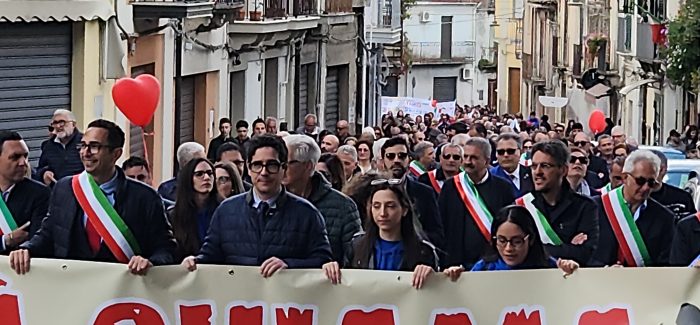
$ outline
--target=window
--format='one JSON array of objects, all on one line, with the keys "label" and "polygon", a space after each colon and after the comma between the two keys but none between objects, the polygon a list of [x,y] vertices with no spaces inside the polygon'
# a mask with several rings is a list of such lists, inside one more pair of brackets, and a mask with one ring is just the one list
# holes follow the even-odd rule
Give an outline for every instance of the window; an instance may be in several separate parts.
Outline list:
[{"label": "window", "polygon": [[442,23],[441,26],[441,54],[440,59],[452,59],[452,25],[453,17],[449,16],[444,16],[440,18]]},{"label": "window", "polygon": [[478,100],[484,100],[484,91],[482,90],[478,90]]},{"label": "window", "polygon": [[433,81],[433,99],[439,102],[443,102],[454,101],[456,98],[456,91],[457,77],[435,77]]}]

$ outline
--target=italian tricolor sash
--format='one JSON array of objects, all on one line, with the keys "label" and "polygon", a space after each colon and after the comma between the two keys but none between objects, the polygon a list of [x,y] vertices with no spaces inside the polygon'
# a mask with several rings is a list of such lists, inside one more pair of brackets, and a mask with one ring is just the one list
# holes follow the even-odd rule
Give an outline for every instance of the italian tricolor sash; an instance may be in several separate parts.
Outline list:
[{"label": "italian tricolor sash", "polygon": [[429,172],[428,173],[428,177],[432,186],[437,193],[439,194],[444,183],[444,181],[438,180],[437,177],[436,172],[437,174],[437,169]]},{"label": "italian tricolor sash", "polygon": [[417,177],[421,175],[426,172],[426,168],[418,161],[416,160],[412,160],[409,166],[409,171]]},{"label": "italian tricolor sash", "polygon": [[123,220],[109,202],[108,199],[91,176],[86,171],[72,177],[72,187],[78,202],[88,218],[117,260],[122,263],[128,263],[133,256],[140,254],[141,250],[134,236]]},{"label": "italian tricolor sash", "polygon": [[478,227],[480,231],[488,243],[491,239],[491,226],[493,218],[486,206],[485,202],[481,198],[476,188],[473,183],[469,178],[466,172],[462,172],[454,177],[455,184],[458,192],[469,213]]},{"label": "italian tricolor sash", "polygon": [[562,245],[562,241],[558,235],[554,230],[542,212],[537,209],[533,203],[534,197],[533,193],[529,193],[517,199],[516,200],[516,204],[525,207],[529,211],[533,218],[537,227],[541,239],[544,244],[549,244],[557,246]]},{"label": "italian tricolor sash", "polygon": [[13,217],[1,194],[0,197],[0,235],[8,234],[17,229],[18,227]]},{"label": "italian tricolor sash", "polygon": [[532,164],[532,160],[527,158],[527,153],[523,153],[521,156],[519,161],[520,165],[527,167],[530,167]]},{"label": "italian tricolor sash", "polygon": [[607,185],[602,188],[601,189],[601,193],[604,194],[605,194],[611,191],[612,187],[611,183],[608,183]]},{"label": "italian tricolor sash", "polygon": [[630,266],[642,267],[649,264],[651,260],[647,249],[640,232],[634,220],[633,214],[624,200],[622,192],[623,187],[621,186],[601,196],[605,212],[608,218],[618,243],[622,257]]}]

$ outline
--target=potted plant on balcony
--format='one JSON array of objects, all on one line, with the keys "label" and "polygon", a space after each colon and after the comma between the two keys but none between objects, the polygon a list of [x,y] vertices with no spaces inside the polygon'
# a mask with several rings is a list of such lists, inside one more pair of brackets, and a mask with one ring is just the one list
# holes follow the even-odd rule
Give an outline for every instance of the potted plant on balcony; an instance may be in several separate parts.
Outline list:
[{"label": "potted plant on balcony", "polygon": [[245,7],[241,7],[236,13],[234,17],[235,22],[236,21],[240,21],[245,20],[247,11],[246,11]]},{"label": "potted plant on balcony", "polygon": [[608,40],[607,35],[598,32],[594,32],[586,36],[586,43],[587,53],[586,60],[589,66],[592,65],[602,46],[604,46]]},{"label": "potted plant on balcony", "polygon": [[261,10],[263,7],[263,1],[265,0],[253,0],[254,2],[254,11],[249,11],[249,19],[252,21],[261,21],[262,19],[262,14]]}]

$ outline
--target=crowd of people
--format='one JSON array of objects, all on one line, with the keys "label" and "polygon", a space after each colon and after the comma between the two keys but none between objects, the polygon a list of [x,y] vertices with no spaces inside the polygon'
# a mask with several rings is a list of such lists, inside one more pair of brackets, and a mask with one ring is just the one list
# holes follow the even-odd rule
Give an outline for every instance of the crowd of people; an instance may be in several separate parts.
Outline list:
[{"label": "crowd of people", "polygon": [[689,194],[662,182],[668,161],[662,152],[638,149],[621,127],[612,125],[600,134],[588,135],[580,123],[550,123],[547,116],[498,115],[486,108],[459,109],[455,116],[385,114],[381,126],[367,127],[354,136],[347,121],[337,121],[335,133],[320,129],[316,116],[309,114],[300,128],[292,132],[274,118],[232,122],[224,117],[219,124],[220,135],[205,146],[195,142],[182,143],[177,151],[178,175],[154,187],[150,166],[144,157],[130,156],[118,166],[124,155],[125,134],[118,125],[104,119],[91,122],[82,134],[70,111],[57,110],[50,123],[51,137],[43,143],[38,166],[32,169],[28,160],[29,149],[18,132],[0,130],[0,251],[9,255],[10,266],[20,275],[29,271],[32,257],[55,258],[124,263],[133,274],[145,274],[151,266],[178,264],[193,272],[201,264],[259,266],[261,275],[268,278],[284,268],[320,269],[333,284],[342,282],[342,268],[413,271],[412,285],[420,289],[434,272],[456,281],[464,271],[481,271],[559,268],[569,275],[580,267],[698,266],[700,217]]}]

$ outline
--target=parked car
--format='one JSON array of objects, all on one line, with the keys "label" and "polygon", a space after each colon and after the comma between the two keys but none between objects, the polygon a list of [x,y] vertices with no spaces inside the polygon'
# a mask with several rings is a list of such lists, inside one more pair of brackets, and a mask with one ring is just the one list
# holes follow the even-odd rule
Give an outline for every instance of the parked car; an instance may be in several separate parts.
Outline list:
[{"label": "parked car", "polygon": [[686,158],[685,154],[682,152],[678,150],[670,148],[659,146],[648,146],[642,145],[644,146],[639,146],[638,149],[651,150],[656,150],[661,152],[665,155],[667,159],[685,160]]},{"label": "parked car", "polygon": [[667,184],[675,186],[679,188],[685,188],[686,183],[693,178],[697,178],[697,175],[700,175],[700,160],[688,159],[669,159],[668,164],[667,173],[663,180]]}]

